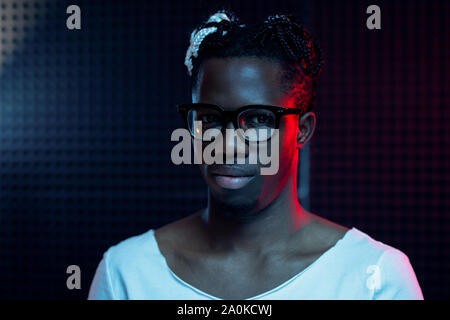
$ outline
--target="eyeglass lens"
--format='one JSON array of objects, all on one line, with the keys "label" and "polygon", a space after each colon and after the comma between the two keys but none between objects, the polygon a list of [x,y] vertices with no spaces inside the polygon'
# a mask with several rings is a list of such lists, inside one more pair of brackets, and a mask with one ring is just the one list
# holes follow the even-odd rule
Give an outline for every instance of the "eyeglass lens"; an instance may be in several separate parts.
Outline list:
[{"label": "eyeglass lens", "polygon": [[[269,129],[275,129],[276,125],[276,117],[273,111],[261,108],[253,108],[251,109],[246,109],[238,114],[237,122],[240,129],[249,133],[249,134],[244,137],[248,140],[267,140],[273,134],[273,130]],[[202,125],[201,127],[203,133],[207,130],[212,128],[222,130],[223,122],[223,116],[221,112],[217,110],[205,107],[197,107],[190,110],[187,115],[188,119],[189,130],[194,137],[198,137],[199,132],[195,132],[194,121],[201,121]]]}]

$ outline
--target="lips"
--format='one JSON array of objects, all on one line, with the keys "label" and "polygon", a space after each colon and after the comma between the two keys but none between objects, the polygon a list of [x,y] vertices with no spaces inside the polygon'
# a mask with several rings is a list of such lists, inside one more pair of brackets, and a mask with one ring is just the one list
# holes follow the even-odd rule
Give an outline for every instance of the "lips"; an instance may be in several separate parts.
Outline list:
[{"label": "lips", "polygon": [[213,175],[213,177],[218,185],[219,185],[223,188],[230,189],[239,189],[243,187],[248,183],[255,177],[253,176],[242,176],[238,177],[234,176],[229,176]]},{"label": "lips", "polygon": [[252,169],[251,172],[248,167],[236,165],[230,165],[232,166],[225,165],[222,165],[211,168],[210,172],[213,178],[217,184],[223,188],[228,189],[239,189],[243,187],[251,181],[255,176]]}]

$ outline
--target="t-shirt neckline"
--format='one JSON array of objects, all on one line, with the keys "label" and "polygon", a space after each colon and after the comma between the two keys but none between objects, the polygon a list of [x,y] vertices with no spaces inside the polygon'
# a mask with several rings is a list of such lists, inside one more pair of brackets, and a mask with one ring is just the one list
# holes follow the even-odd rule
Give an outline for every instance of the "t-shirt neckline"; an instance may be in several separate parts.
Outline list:
[{"label": "t-shirt neckline", "polygon": [[[353,228],[347,230],[343,237],[338,240],[333,246],[328,249],[323,253],[315,260],[305,268],[301,271],[289,279],[285,281],[279,285],[267,291],[243,300],[255,300],[267,295],[269,295],[278,290],[289,285],[308,271],[319,264],[327,257],[332,253],[342,246],[344,242],[348,239],[350,234],[358,231],[355,227],[351,227]],[[154,229],[150,229],[151,236],[157,253],[163,262],[164,265],[168,272],[178,281],[183,285],[200,294],[208,297],[214,300],[224,300],[224,299],[212,295],[190,284],[182,279],[172,271],[168,264],[166,259],[159,248],[159,245],[155,236]]]}]

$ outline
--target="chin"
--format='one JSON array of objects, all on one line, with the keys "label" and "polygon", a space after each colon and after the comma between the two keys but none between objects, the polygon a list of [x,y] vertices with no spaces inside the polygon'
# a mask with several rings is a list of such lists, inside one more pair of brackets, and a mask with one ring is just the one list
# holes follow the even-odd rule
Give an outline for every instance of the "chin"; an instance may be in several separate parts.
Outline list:
[{"label": "chin", "polygon": [[236,222],[243,223],[253,221],[258,215],[259,210],[258,209],[258,201],[256,200],[252,201],[248,200],[244,202],[240,201],[232,201],[230,198],[225,201],[221,199],[215,199],[214,195],[212,195],[214,199],[216,204],[218,205],[220,209],[218,212],[225,218]]},{"label": "chin", "polygon": [[250,214],[258,208],[259,204],[259,193],[257,192],[257,188],[244,187],[239,189],[229,189],[223,188],[212,182],[213,183],[208,183],[210,195],[215,205],[223,212],[227,212],[230,217],[238,218],[244,215]]},{"label": "chin", "polygon": [[213,199],[217,202],[221,204],[225,204],[228,206],[245,206],[256,205],[258,201],[259,195],[252,190],[248,190],[236,189],[238,190],[223,189],[212,186],[210,186],[209,191]]}]

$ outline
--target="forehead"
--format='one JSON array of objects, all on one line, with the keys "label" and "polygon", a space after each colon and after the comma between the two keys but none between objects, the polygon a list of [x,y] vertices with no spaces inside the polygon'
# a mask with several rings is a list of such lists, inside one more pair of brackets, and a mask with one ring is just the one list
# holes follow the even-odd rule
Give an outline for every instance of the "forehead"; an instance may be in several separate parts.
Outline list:
[{"label": "forehead", "polygon": [[280,84],[281,74],[281,70],[280,66],[277,62],[266,59],[251,57],[240,57],[238,58],[214,58],[206,60],[202,65],[199,71],[197,87],[192,91],[192,98],[193,102],[211,103],[223,106],[226,109],[235,109],[243,105],[256,104],[279,105],[285,97],[285,95]]}]

